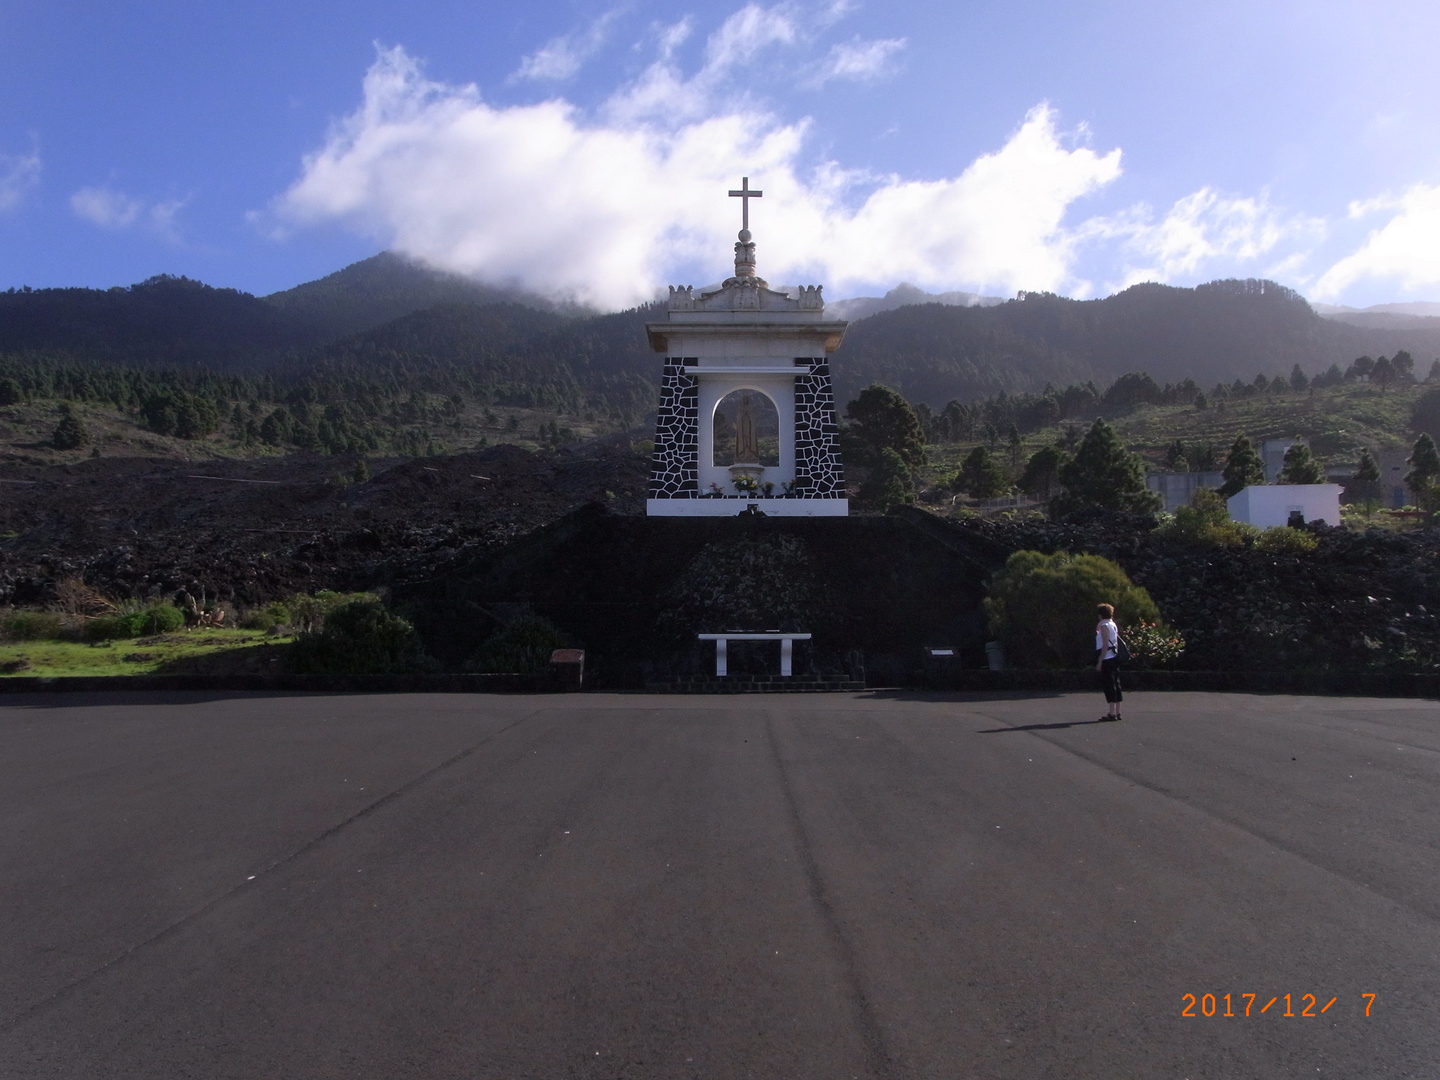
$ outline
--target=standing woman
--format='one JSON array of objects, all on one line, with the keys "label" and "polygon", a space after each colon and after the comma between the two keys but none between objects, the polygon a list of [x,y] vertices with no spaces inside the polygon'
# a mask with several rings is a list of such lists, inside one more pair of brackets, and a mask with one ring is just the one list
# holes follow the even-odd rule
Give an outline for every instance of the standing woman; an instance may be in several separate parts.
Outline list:
[{"label": "standing woman", "polygon": [[1120,703],[1123,698],[1119,677],[1118,643],[1119,639],[1118,625],[1113,621],[1114,607],[1109,604],[1103,603],[1098,605],[1099,621],[1096,628],[1096,669],[1101,677],[1101,686],[1108,704],[1108,714],[1100,719],[1106,721],[1117,721],[1121,720]]}]

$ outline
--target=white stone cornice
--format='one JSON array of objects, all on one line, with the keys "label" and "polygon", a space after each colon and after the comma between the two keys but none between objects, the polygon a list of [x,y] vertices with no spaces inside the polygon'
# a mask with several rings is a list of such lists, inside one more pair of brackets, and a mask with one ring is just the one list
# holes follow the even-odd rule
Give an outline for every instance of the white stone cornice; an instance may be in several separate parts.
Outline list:
[{"label": "white stone cornice", "polygon": [[647,337],[653,350],[663,355],[677,356],[736,355],[744,345],[751,344],[748,355],[813,355],[817,347],[829,354],[839,348],[848,324],[845,320],[820,322],[806,319],[775,319],[757,320],[751,312],[738,312],[734,315],[748,317],[719,320],[712,317],[702,321],[688,319],[646,324]]}]

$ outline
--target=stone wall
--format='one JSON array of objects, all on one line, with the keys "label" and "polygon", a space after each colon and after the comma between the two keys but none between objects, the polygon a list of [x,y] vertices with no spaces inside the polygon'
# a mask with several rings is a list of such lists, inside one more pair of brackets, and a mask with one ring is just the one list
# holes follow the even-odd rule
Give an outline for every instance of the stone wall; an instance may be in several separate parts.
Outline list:
[{"label": "stone wall", "polygon": [[795,379],[795,435],[796,493],[811,498],[842,498],[845,494],[843,467],[839,454],[837,425],[829,366],[822,358],[813,361],[808,374],[797,375]]},{"label": "stone wall", "polygon": [[[845,498],[844,474],[839,452],[838,432],[829,364],[823,359],[796,361],[809,368],[794,377],[795,413],[795,497],[838,499]],[[668,358],[663,369],[652,470],[648,495],[650,499],[693,498],[699,497],[699,406],[698,379],[688,371],[682,358]]]},{"label": "stone wall", "polygon": [[657,418],[652,471],[648,498],[694,498],[698,496],[698,383],[695,377],[686,373],[683,358],[667,358],[662,375],[661,395]]}]

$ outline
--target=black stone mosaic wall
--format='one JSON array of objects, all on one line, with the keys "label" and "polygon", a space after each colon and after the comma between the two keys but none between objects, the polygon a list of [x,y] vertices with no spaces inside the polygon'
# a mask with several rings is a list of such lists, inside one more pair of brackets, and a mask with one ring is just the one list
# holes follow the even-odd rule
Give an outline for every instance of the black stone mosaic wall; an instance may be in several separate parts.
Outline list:
[{"label": "black stone mosaic wall", "polygon": [[[801,360],[796,364],[809,365],[808,371],[795,377],[795,451],[796,481],[792,495],[804,498],[843,498],[845,494],[844,474],[838,446],[838,432],[829,367],[825,359]],[[668,358],[663,370],[649,498],[698,498],[698,380],[687,372],[683,358]]]},{"label": "black stone mosaic wall", "polygon": [[795,496],[811,498],[843,498],[845,494],[844,474],[838,446],[838,432],[829,365],[823,358],[807,361],[810,365],[808,374],[798,374],[795,379],[795,455],[796,473]]},{"label": "black stone mosaic wall", "polygon": [[686,373],[683,358],[667,358],[664,366],[654,445],[654,454],[649,492],[649,498],[698,498],[698,379]]}]

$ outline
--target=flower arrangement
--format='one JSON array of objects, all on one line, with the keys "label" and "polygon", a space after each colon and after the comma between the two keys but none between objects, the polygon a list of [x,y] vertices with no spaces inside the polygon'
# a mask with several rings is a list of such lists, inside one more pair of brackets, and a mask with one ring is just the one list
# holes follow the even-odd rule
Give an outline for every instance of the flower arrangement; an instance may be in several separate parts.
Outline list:
[{"label": "flower arrangement", "polygon": [[713,482],[709,485],[710,489],[706,497],[718,498],[724,496],[724,492],[720,485]]},{"label": "flower arrangement", "polygon": [[759,484],[755,477],[743,474],[735,477],[732,481],[733,485],[740,494],[750,494],[759,491]]},{"label": "flower arrangement", "polygon": [[1184,652],[1186,644],[1179,632],[1160,624],[1142,621],[1122,631],[1123,636],[1131,651],[1136,662],[1145,667],[1164,667],[1175,663]]}]

